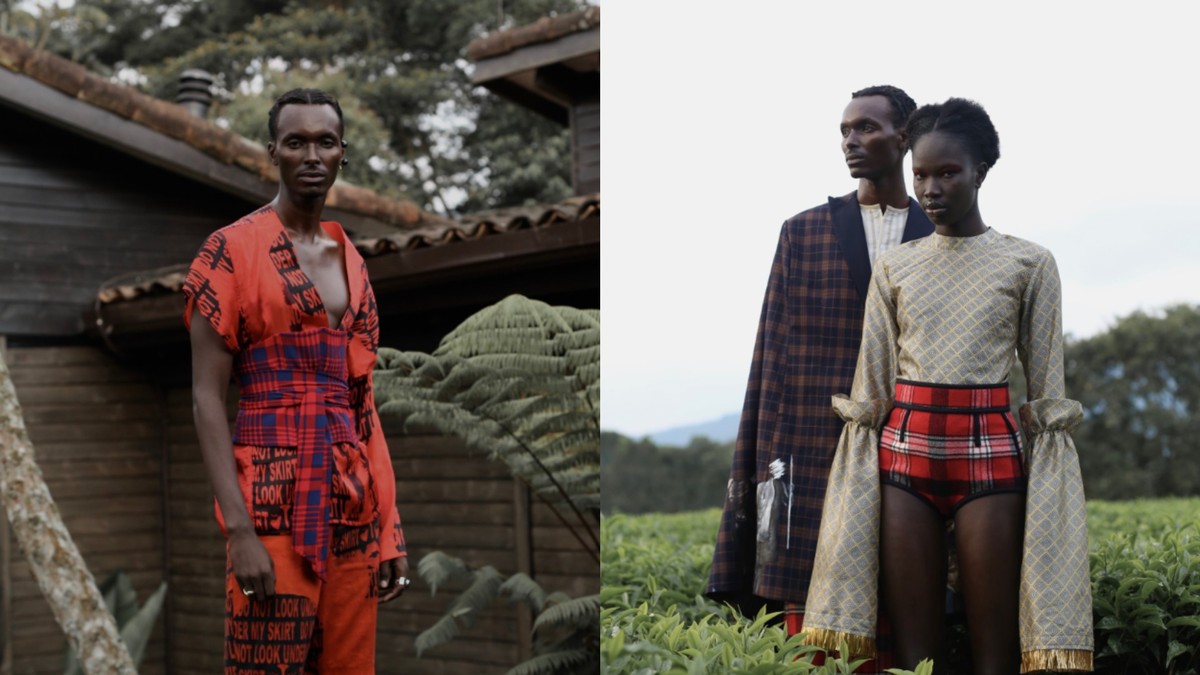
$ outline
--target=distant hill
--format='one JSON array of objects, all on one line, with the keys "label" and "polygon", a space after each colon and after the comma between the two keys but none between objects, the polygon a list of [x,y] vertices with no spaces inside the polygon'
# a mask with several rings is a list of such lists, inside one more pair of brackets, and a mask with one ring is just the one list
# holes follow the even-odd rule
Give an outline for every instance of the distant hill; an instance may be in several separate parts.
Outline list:
[{"label": "distant hill", "polygon": [[670,446],[681,447],[687,445],[694,436],[704,436],[718,443],[733,442],[736,438],[741,413],[732,413],[715,420],[691,425],[677,427],[649,434],[649,438],[656,444],[660,446]]}]

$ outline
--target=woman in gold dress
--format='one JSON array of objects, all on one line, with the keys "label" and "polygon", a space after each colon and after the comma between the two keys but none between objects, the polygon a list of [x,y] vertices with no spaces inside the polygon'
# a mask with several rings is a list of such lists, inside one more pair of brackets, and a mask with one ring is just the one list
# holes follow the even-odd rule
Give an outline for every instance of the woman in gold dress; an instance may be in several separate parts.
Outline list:
[{"label": "woman in gold dress", "polygon": [[[847,423],[840,439],[830,479],[806,617],[806,640],[832,650],[843,640],[856,655],[873,655],[875,620],[880,601],[892,624],[898,666],[908,668],[939,653],[946,572],[945,520],[954,519],[959,572],[976,675],[1053,670],[1091,671],[1092,632],[1085,515],[1078,461],[1069,433],[1081,417],[1080,404],[1064,398],[1060,287],[1055,259],[1045,247],[988,228],[980,213],[977,194],[999,157],[999,140],[988,114],[975,102],[954,98],[920,108],[910,118],[907,130],[913,153],[914,193],[935,226],[935,234],[885,252],[876,262],[868,295],[862,347],[850,397],[836,395],[833,406]],[[1019,424],[1011,414],[1006,377],[1019,357],[1029,389]]]}]

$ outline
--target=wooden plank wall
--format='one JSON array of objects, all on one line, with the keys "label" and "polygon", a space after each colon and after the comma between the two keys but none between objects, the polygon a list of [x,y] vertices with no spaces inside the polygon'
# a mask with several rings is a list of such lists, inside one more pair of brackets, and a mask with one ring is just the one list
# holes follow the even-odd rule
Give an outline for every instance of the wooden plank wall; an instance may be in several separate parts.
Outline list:
[{"label": "wooden plank wall", "polygon": [[[121,366],[99,349],[85,346],[28,348],[9,346],[6,356],[40,468],[73,539],[98,583],[119,569],[129,573],[142,603],[162,580],[161,426],[158,421],[161,414],[155,389],[140,372]],[[12,674],[62,673],[66,642],[15,540],[10,541]],[[163,630],[160,622],[140,672],[144,675],[164,674]]]},{"label": "wooden plank wall", "polygon": [[570,123],[572,136],[572,183],[576,194],[590,194],[600,192],[600,101],[580,103],[572,107]]},{"label": "wooden plank wall", "polygon": [[[223,658],[224,584],[225,558],[224,539],[215,520],[213,495],[200,452],[192,416],[192,400],[190,388],[171,388],[166,393],[166,439],[168,462],[168,533],[167,552],[172,593],[166,619],[171,631],[171,672],[176,675],[205,675],[222,672]],[[235,410],[236,392],[231,392],[228,398],[231,413]]]},{"label": "wooden plank wall", "polygon": [[83,312],[92,306],[101,282],[116,275],[190,261],[205,236],[257,206],[155,167],[129,156],[0,106],[0,126],[17,131],[0,138],[0,335],[78,335],[83,329]]},{"label": "wooden plank wall", "polygon": [[[147,674],[207,675],[220,671],[222,661],[224,542],[213,516],[212,496],[192,424],[190,389],[176,387],[165,391],[165,404],[144,373],[123,366],[96,347],[10,347],[7,355],[41,468],[73,537],[98,581],[119,568],[129,572],[143,602],[162,579],[164,548],[168,561],[169,601],[141,672]],[[413,639],[441,616],[454,594],[443,590],[433,597],[416,574],[416,563],[427,553],[439,549],[474,566],[492,565],[506,575],[519,570],[518,540],[531,542],[525,563],[547,590],[563,590],[575,596],[599,592],[599,568],[545,506],[522,504],[526,497],[502,465],[470,451],[457,439],[430,435],[401,435],[385,426],[397,476],[398,504],[408,540],[414,583],[405,596],[382,609],[378,637],[378,673],[444,675],[502,674],[520,659],[522,636],[515,607],[496,603],[463,638],[416,658]],[[10,546],[13,652],[13,674],[61,673],[65,642],[15,543]],[[164,535],[162,460],[164,443],[167,455],[166,511]],[[171,654],[165,652],[163,626],[169,627]],[[230,392],[230,411],[235,410],[236,392]]]}]

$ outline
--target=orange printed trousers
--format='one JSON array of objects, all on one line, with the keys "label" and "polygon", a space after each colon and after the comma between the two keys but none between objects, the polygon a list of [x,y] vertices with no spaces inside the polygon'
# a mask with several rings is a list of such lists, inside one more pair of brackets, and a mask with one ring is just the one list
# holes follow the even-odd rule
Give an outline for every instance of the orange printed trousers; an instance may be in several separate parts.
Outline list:
[{"label": "orange printed trousers", "polygon": [[380,558],[380,526],[370,465],[362,446],[334,444],[330,490],[330,542],[324,582],[313,570],[310,562],[297,553],[293,541],[291,515],[295,497],[297,448],[233,446],[242,490],[258,536],[273,561],[276,594],[269,598],[245,597],[227,558],[224,675],[307,675],[373,675]]},{"label": "orange printed trousers", "polygon": [[335,550],[328,561],[327,578],[324,582],[314,574],[306,561],[294,551],[290,534],[259,537],[274,562],[276,594],[268,598],[245,597],[227,562],[225,630],[225,675],[306,675],[370,675],[374,673],[379,563],[377,525],[357,527],[335,527]]}]

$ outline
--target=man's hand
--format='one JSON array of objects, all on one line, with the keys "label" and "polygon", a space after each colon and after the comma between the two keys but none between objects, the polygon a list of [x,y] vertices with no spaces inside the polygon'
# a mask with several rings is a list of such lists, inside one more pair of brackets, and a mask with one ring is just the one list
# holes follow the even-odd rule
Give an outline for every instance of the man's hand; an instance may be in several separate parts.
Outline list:
[{"label": "man's hand", "polygon": [[275,578],[272,561],[265,547],[252,530],[230,533],[229,544],[229,555],[233,573],[242,591],[252,601],[260,600],[275,595]]},{"label": "man's hand", "polygon": [[400,596],[411,582],[408,578],[409,569],[407,557],[398,557],[383,562],[380,567],[379,576],[380,593],[377,601],[381,604],[386,603]]}]

